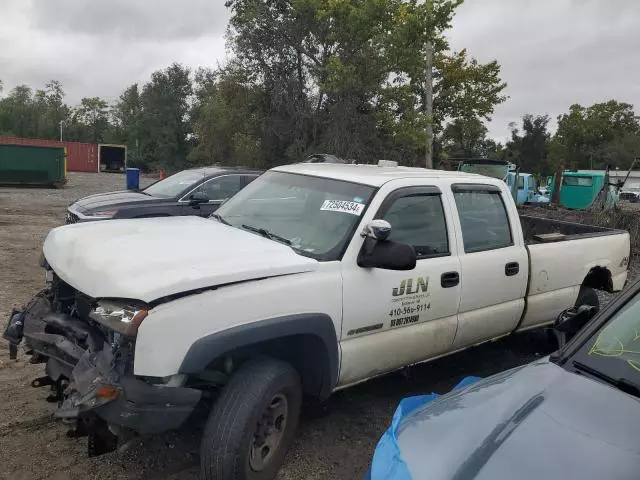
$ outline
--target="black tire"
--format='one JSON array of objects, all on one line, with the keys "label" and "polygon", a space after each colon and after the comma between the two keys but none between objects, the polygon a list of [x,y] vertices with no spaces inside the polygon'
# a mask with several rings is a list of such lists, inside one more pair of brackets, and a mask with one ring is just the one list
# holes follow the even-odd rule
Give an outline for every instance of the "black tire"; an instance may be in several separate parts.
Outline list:
[{"label": "black tire", "polygon": [[[296,371],[288,363],[267,357],[245,363],[232,377],[213,407],[206,425],[201,444],[201,467],[204,480],[266,480],[274,478],[294,437],[299,417],[302,395],[300,379]],[[251,451],[255,448],[255,435],[270,408],[276,398],[284,403],[287,411],[282,429],[274,428],[279,438],[276,448],[267,454],[268,460],[259,472],[252,467]]]},{"label": "black tire", "polygon": [[594,289],[585,286],[581,286],[577,299],[574,306],[578,307],[582,305],[587,305],[597,307],[599,310],[600,306],[599,299]]}]

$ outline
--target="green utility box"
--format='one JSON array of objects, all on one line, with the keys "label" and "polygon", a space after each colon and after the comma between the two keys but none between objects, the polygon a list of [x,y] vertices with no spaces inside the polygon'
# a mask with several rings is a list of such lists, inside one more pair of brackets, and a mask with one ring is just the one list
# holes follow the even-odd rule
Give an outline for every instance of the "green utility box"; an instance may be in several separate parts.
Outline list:
[{"label": "green utility box", "polygon": [[0,149],[0,184],[7,185],[37,185],[61,187],[66,183],[66,152],[64,147],[46,147],[25,145],[1,144]]}]

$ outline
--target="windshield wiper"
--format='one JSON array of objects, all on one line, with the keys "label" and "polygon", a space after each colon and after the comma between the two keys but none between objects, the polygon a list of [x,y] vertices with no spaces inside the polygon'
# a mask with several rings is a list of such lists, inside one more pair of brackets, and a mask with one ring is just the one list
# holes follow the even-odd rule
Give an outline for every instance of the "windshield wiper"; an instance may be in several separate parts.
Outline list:
[{"label": "windshield wiper", "polygon": [[260,228],[245,224],[242,224],[242,227],[248,230],[261,235],[266,238],[273,240],[278,241],[287,245],[291,246],[292,242],[289,240],[276,234],[270,232],[264,228]]},{"label": "windshield wiper", "polygon": [[575,369],[582,372],[585,372],[622,391],[633,396],[640,398],[640,386],[624,378],[617,378],[611,377],[601,372],[600,371],[581,362],[574,360],[572,364]]},{"label": "windshield wiper", "polygon": [[232,225],[220,215],[216,213],[212,213],[210,216],[210,218],[212,218],[219,221],[219,222],[224,224],[227,225]]}]

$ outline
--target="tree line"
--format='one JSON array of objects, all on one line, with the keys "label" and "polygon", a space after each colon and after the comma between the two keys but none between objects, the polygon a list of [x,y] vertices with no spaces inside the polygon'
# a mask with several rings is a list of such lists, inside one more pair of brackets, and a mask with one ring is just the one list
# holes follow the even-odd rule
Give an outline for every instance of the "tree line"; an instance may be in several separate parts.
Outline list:
[{"label": "tree line", "polygon": [[[511,139],[503,145],[488,138],[486,125],[496,106],[507,100],[498,62],[479,63],[467,50],[452,51],[444,34],[462,0],[434,0],[429,4],[412,0],[227,0],[231,15],[227,36],[231,60],[218,68],[192,70],[178,63],[153,73],[147,83],[128,86],[113,105],[101,98],[83,98],[77,106],[66,105],[63,86],[55,80],[36,90],[22,84],[0,97],[0,135],[59,139],[61,121],[65,140],[127,144],[130,164],[147,169],[163,168],[170,170],[215,163],[265,168],[300,161],[309,154],[324,152],[367,163],[386,158],[405,165],[424,166],[427,123],[433,124],[435,163],[447,163],[450,159],[482,156],[510,160],[535,173],[548,173],[558,161],[581,167],[608,158],[631,158],[638,142],[638,121],[630,105],[612,102],[585,108],[577,105],[559,119],[559,130],[551,137],[546,116],[525,115],[521,128],[512,127]],[[431,38],[434,49],[433,116],[425,115],[425,38]]]},{"label": "tree line", "polygon": [[576,104],[570,106],[569,111],[557,116],[557,129],[552,135],[549,130],[549,115],[523,115],[520,128],[514,122],[510,123],[511,137],[503,146],[489,141],[488,154],[495,158],[508,160],[520,166],[522,171],[542,175],[552,174],[560,167],[572,169],[604,169],[608,167],[626,170],[635,164],[635,169],[640,168],[640,119],[635,113],[632,104],[611,100],[586,107]]}]

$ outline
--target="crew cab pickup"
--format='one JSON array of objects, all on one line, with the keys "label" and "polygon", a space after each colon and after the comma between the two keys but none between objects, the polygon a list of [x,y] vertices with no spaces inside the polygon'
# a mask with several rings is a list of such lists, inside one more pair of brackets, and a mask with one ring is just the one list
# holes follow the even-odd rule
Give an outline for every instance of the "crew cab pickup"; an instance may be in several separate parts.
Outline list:
[{"label": "crew cab pickup", "polygon": [[560,312],[579,303],[598,304],[594,290],[618,291],[625,285],[630,249],[628,232],[520,216],[504,181],[472,174],[381,165],[299,164],[270,169],[223,205],[211,218],[183,217],[84,223],[51,230],[43,247],[48,286],[22,309],[13,313],[4,335],[15,346],[22,341],[33,362],[46,362],[46,375],[33,384],[50,384],[60,402],[57,416],[76,421],[89,435],[92,455],[114,446],[113,433],[154,433],[179,427],[198,405],[212,405],[202,441],[201,463],[204,479],[232,480],[274,477],[293,438],[303,395],[323,400],[333,392],[405,366],[424,362],[519,331],[549,325]]}]

